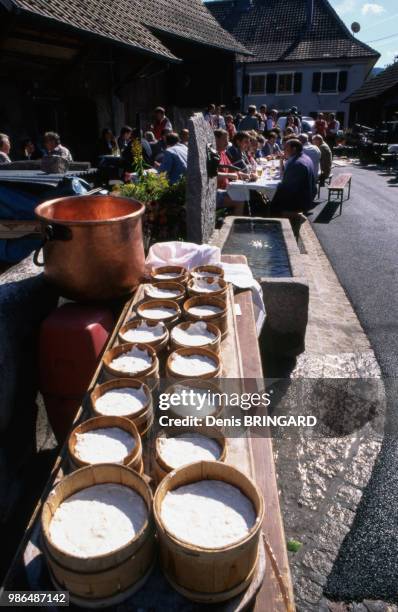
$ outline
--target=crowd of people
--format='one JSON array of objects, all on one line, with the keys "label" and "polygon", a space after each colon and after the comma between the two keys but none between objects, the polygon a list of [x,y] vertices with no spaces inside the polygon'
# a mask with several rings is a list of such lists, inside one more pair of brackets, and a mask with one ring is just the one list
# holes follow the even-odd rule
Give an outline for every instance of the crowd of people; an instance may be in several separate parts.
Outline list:
[{"label": "crowd of people", "polygon": [[[321,112],[311,125],[308,120],[302,120],[295,106],[288,113],[282,114],[275,109],[268,110],[265,104],[260,106],[259,110],[253,105],[249,106],[246,115],[237,114],[234,118],[231,114],[226,114],[224,107],[210,104],[204,112],[204,117],[214,131],[217,149],[220,159],[220,168],[218,176],[217,206],[229,209],[235,214],[243,214],[244,206],[241,202],[234,202],[228,195],[228,183],[236,180],[257,181],[258,158],[279,160],[281,180],[269,209],[276,214],[306,211],[312,207],[318,181],[322,186],[330,176],[332,165],[332,150],[340,129],[340,124],[333,113],[327,117]],[[254,199],[256,194],[252,193]]]},{"label": "crowd of people", "polygon": [[[189,134],[187,129],[181,130],[180,134],[174,132],[171,122],[166,115],[164,107],[157,107],[154,111],[153,122],[148,125],[148,129],[143,136],[140,130],[127,125],[123,125],[117,138],[109,127],[103,129],[96,148],[96,158],[99,164],[105,157],[112,157],[127,176],[134,170],[134,164],[132,148],[134,141],[140,141],[144,163],[160,172],[165,172],[171,184],[175,183],[187,172],[188,142]],[[20,152],[13,156],[13,160],[36,160],[46,156],[59,156],[69,161],[73,161],[71,153],[61,142],[60,136],[54,132],[46,132],[43,137],[41,148],[32,139],[28,139],[23,142]],[[0,164],[8,164],[12,162],[11,155],[11,142],[9,136],[5,134],[0,134]]]},{"label": "crowd of people", "polygon": [[[226,111],[225,106],[210,104],[202,115],[214,132],[220,163],[218,177],[217,206],[229,209],[235,214],[244,214],[244,203],[232,201],[227,192],[229,182],[239,179],[246,181],[257,181],[256,171],[259,158],[280,159],[281,182],[272,203],[273,209],[278,211],[291,210],[308,210],[312,205],[316,193],[315,184],[319,181],[321,186],[330,175],[332,164],[332,150],[341,126],[333,113],[327,117],[320,113],[310,126],[307,118],[301,118],[297,108],[293,106],[288,113],[280,113],[275,109],[268,110],[265,103],[258,108],[252,104],[245,115],[239,113],[234,116]],[[166,173],[169,183],[174,184],[187,173],[189,131],[185,128],[178,134],[173,128],[164,108],[160,106],[154,109],[152,123],[148,124],[145,132],[127,125],[122,126],[118,138],[110,128],[103,129],[97,148],[98,159],[118,158],[126,180],[134,170],[134,142],[139,140],[143,162],[147,168]],[[39,147],[30,139],[23,142],[21,159],[32,160],[47,156],[58,155],[72,162],[72,154],[61,142],[60,136],[54,132],[45,132],[43,139],[43,147]],[[10,163],[11,142],[7,134],[0,134],[0,164]]]},{"label": "crowd of people", "polygon": [[[60,136],[55,132],[49,132],[44,133],[42,147],[37,146],[33,139],[25,139],[22,144],[21,150],[17,157],[18,160],[37,160],[47,156],[60,156],[68,161],[72,161],[72,156],[70,152],[61,142]],[[12,162],[10,155],[12,145],[9,136],[3,133],[0,133],[0,164],[7,164]]]}]

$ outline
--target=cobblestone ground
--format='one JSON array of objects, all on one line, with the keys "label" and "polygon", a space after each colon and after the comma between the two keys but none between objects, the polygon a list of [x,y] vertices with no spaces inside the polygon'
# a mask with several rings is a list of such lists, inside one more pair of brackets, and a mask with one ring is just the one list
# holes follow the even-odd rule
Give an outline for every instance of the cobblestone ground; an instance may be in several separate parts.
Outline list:
[{"label": "cobblestone ground", "polygon": [[[360,603],[337,603],[331,599],[350,601],[367,590],[360,580],[366,580],[366,573],[362,575],[356,559],[352,559],[352,567],[347,561],[347,574],[344,580],[335,570],[336,562],[341,554],[350,555],[350,531],[360,516],[361,503],[381,451],[385,413],[384,392],[378,365],[367,338],[310,225],[306,223],[302,226],[301,235],[306,253],[302,258],[310,285],[310,310],[305,353],[301,355],[291,375],[290,387],[283,402],[283,408],[308,414],[316,412],[320,415],[321,428],[310,436],[302,434],[274,439],[274,449],[279,479],[280,496],[287,539],[295,539],[303,544],[298,552],[289,554],[298,611],[365,612],[398,611],[395,605],[379,601],[372,601],[372,594]],[[333,397],[326,387],[336,384],[336,402],[330,405],[327,398]],[[372,543],[369,550],[363,548],[364,560],[371,551]],[[329,379],[348,379],[348,391],[344,380],[334,382]],[[301,402],[297,402],[297,393],[301,394]]]}]

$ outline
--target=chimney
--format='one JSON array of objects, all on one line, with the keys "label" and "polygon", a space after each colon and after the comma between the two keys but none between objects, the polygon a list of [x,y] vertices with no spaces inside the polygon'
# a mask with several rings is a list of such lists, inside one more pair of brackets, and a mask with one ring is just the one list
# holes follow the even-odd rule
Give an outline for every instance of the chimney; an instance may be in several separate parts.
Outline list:
[{"label": "chimney", "polygon": [[306,0],[307,24],[307,29],[311,28],[313,23],[314,7],[314,1],[316,0]]}]

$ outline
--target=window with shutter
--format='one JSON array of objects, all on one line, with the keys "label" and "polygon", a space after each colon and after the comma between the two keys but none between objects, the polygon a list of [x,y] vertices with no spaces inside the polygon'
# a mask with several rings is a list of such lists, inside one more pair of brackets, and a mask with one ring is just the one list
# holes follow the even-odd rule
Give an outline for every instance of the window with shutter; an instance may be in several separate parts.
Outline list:
[{"label": "window with shutter", "polygon": [[269,94],[275,94],[276,92],[277,78],[277,74],[271,73],[267,75],[266,86],[266,93]]},{"label": "window with shutter", "polygon": [[343,92],[346,91],[347,87],[348,75],[348,71],[340,71],[339,76],[338,90],[339,92]]},{"label": "window with shutter", "polygon": [[250,93],[253,94],[264,94],[265,92],[265,75],[251,75],[250,80]]},{"label": "window with shutter", "polygon": [[302,87],[302,73],[298,72],[296,72],[294,76],[294,93],[301,93]]},{"label": "window with shutter", "polygon": [[338,72],[322,72],[321,86],[320,93],[337,93],[338,77]]},{"label": "window with shutter", "polygon": [[291,94],[293,91],[293,77],[294,77],[293,73],[280,73],[279,75],[278,73],[278,78],[277,93],[280,94]]},{"label": "window with shutter", "polygon": [[317,93],[320,92],[321,84],[321,76],[322,76],[321,72],[314,72],[313,75],[312,91]]}]

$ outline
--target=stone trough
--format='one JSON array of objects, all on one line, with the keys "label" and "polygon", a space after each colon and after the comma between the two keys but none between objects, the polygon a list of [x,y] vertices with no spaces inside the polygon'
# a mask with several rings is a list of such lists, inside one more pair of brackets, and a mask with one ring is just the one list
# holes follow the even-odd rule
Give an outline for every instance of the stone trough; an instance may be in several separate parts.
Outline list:
[{"label": "stone trough", "polygon": [[235,253],[245,255],[255,277],[262,285],[266,314],[266,320],[263,331],[264,347],[268,352],[288,356],[296,356],[305,350],[305,335],[308,319],[309,295],[309,285],[304,276],[304,269],[300,260],[301,256],[289,220],[257,217],[235,217],[231,216],[226,218],[222,228],[213,238],[212,243],[220,247],[223,253]]}]

